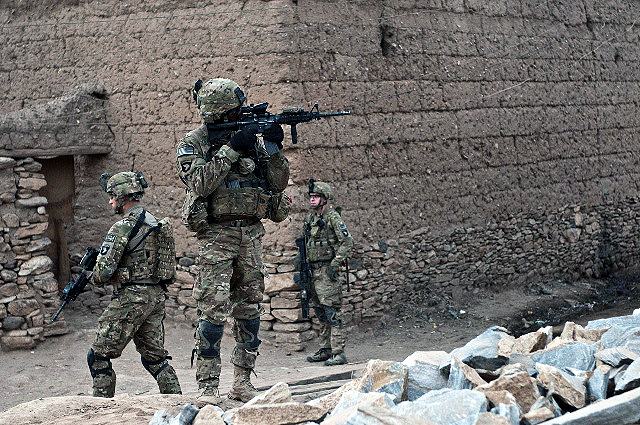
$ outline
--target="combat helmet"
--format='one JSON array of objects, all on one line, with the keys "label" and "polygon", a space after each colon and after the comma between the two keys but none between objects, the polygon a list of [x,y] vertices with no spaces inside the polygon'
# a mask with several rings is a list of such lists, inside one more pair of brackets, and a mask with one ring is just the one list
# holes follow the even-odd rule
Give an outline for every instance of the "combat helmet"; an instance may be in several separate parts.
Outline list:
[{"label": "combat helmet", "polygon": [[314,179],[310,179],[309,181],[308,194],[316,193],[322,196],[328,200],[333,199],[333,195],[331,187],[328,183],[323,182],[319,181],[315,181]]},{"label": "combat helmet", "polygon": [[117,173],[113,176],[107,173],[103,173],[100,178],[101,185],[104,191],[115,198],[121,198],[128,195],[129,199],[137,200],[141,199],[144,193],[144,190],[148,185],[142,172],[134,172],[129,171]]},{"label": "combat helmet", "polygon": [[204,82],[200,79],[195,83],[193,91],[193,96],[204,122],[211,123],[222,118],[224,113],[233,109],[240,107],[247,100],[243,92],[235,81],[224,78],[215,78]]}]

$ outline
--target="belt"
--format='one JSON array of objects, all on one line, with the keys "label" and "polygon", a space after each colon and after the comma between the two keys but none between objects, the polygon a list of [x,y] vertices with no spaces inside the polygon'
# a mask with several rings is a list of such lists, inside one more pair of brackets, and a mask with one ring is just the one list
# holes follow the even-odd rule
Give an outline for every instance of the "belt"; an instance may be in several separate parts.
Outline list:
[{"label": "belt", "polygon": [[253,225],[261,220],[257,218],[253,217],[251,218],[232,220],[213,220],[212,223],[218,225],[233,227],[245,227]]},{"label": "belt", "polygon": [[321,268],[323,266],[327,265],[331,263],[331,260],[321,260],[323,261],[319,261],[309,262],[310,266],[315,269]]}]

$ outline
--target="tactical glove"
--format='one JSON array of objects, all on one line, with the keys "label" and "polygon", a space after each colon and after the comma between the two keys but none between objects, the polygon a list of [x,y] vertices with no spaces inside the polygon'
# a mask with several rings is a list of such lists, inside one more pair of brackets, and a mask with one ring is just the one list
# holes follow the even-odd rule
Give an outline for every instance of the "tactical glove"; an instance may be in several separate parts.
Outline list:
[{"label": "tactical glove", "polygon": [[241,152],[245,152],[249,150],[255,146],[256,139],[254,134],[251,130],[247,129],[243,129],[232,136],[231,140],[228,144],[234,151]]},{"label": "tactical glove", "polygon": [[264,141],[276,144],[280,150],[283,148],[284,132],[282,126],[279,124],[271,124],[266,127],[263,131],[263,137]]}]

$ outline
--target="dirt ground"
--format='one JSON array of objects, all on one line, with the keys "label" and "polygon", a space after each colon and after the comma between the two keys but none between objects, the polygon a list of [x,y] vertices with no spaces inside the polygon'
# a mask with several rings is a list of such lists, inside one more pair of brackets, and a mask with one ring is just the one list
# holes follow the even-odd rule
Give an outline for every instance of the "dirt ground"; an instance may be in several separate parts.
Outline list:
[{"label": "dirt ground", "polygon": [[[287,352],[281,348],[266,344],[262,344],[253,383],[258,387],[267,387],[281,381],[289,383],[330,374],[362,369],[370,359],[402,361],[415,351],[441,350],[448,351],[461,346],[489,327],[495,325],[505,326],[515,335],[533,331],[542,326],[556,325],[558,333],[566,320],[582,323],[596,318],[630,314],[640,306],[635,277],[618,276],[604,280],[592,280],[569,283],[559,281],[535,284],[524,288],[470,294],[467,300],[437,311],[427,309],[426,305],[400,307],[396,317],[388,317],[369,329],[351,328],[347,346],[349,364],[329,368],[322,365],[307,363],[304,358],[318,347],[312,345],[304,352]],[[27,401],[54,396],[91,394],[91,382],[86,363],[86,353],[93,339],[97,317],[71,309],[65,315],[69,331],[66,335],[49,338],[31,351],[0,352],[0,373],[3,383],[3,393],[0,399],[0,412]],[[166,325],[166,346],[173,358],[172,363],[178,374],[184,394],[196,396],[195,370],[190,367],[193,331],[189,323],[168,321]],[[156,384],[140,363],[140,357],[131,343],[120,358],[113,361],[117,377],[117,394],[150,395],[158,393]],[[233,344],[232,336],[225,335],[222,345],[223,367],[220,392],[225,393],[231,388],[232,368],[228,361]]]}]

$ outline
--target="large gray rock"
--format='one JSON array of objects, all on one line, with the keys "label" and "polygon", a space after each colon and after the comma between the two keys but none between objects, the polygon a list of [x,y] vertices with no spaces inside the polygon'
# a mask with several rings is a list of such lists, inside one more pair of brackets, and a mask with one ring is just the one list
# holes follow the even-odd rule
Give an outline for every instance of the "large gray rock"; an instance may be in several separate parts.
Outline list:
[{"label": "large gray rock", "polygon": [[503,404],[504,403],[499,404],[490,410],[489,412],[506,418],[511,425],[519,425],[520,423],[521,412],[518,404],[514,402],[515,403]]},{"label": "large gray rock", "polygon": [[367,407],[375,408],[379,415],[384,410],[387,414],[391,414],[390,408],[395,406],[394,397],[386,393],[363,393],[355,391],[348,391],[343,394],[335,408],[333,410],[322,423],[325,425],[339,425],[347,423],[366,423],[362,417],[362,413],[361,409]]},{"label": "large gray rock", "polygon": [[587,380],[587,402],[589,403],[594,401],[606,399],[609,379],[609,372],[603,373],[600,368],[596,368],[591,375]]},{"label": "large gray rock", "polygon": [[589,321],[585,327],[585,329],[605,329],[610,328],[613,326],[631,326],[640,327],[640,315],[629,315],[625,316],[621,316],[609,318],[605,318],[591,321]]},{"label": "large gray rock", "polygon": [[197,407],[187,403],[183,406],[169,409],[158,409],[149,423],[149,425],[191,425],[199,410]]},{"label": "large gray rock", "polygon": [[429,392],[413,402],[407,401],[399,404],[391,410],[401,416],[409,416],[413,415],[425,418],[442,425],[474,425],[480,414],[487,412],[487,401],[485,395],[478,391],[468,390],[459,390],[443,389]]},{"label": "large gray rock", "polygon": [[596,359],[600,360],[600,361],[613,367],[617,367],[626,364],[631,364],[634,360],[638,358],[638,354],[635,352],[623,346],[618,346],[616,347],[608,348],[598,351],[595,355]]},{"label": "large gray rock", "polygon": [[[359,406],[353,412],[347,413],[338,417],[329,418],[320,423],[323,425],[342,425],[346,424],[351,425],[441,425],[421,416],[413,415],[401,415],[386,408],[365,405]],[[312,425],[313,423],[307,424]]]},{"label": "large gray rock", "polygon": [[[481,334],[467,343],[464,347],[458,348],[454,350],[450,353],[452,357],[456,357],[466,364],[476,369],[482,369],[494,371],[507,363],[515,338],[511,336],[505,328],[495,326],[486,330]],[[447,373],[450,366],[448,361],[441,364],[441,368]]]},{"label": "large gray rock", "polygon": [[595,358],[596,344],[592,343],[575,342],[571,342],[556,347],[536,352],[530,356],[537,363],[546,364],[556,367],[557,369],[574,368],[587,371],[595,369]]},{"label": "large gray rock", "polygon": [[612,326],[602,337],[600,341],[601,349],[606,349],[618,347],[623,347],[628,349],[639,355],[640,355],[640,326],[632,324],[621,324]]},{"label": "large gray rock", "polygon": [[447,379],[440,370],[439,365],[444,361],[450,357],[449,354],[443,351],[431,351],[429,352],[415,352],[404,360],[403,364],[408,366],[407,400],[413,401],[430,391],[440,389],[447,387]]},{"label": "large gray rock", "polygon": [[631,363],[628,367],[624,372],[620,379],[615,381],[615,393],[619,393],[628,391],[635,388],[640,387],[640,358]]}]

